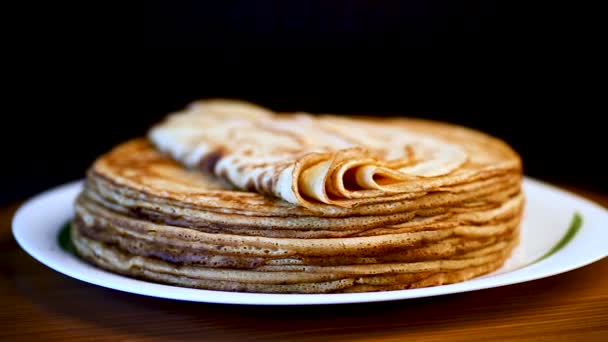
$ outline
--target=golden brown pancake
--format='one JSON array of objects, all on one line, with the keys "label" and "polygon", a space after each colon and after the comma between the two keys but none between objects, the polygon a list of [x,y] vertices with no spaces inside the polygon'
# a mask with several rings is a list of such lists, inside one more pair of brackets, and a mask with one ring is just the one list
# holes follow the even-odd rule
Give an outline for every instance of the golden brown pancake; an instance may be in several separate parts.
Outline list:
[{"label": "golden brown pancake", "polygon": [[[100,267],[126,275],[181,286],[230,291],[289,293],[353,292],[394,290],[438,285],[462,281],[494,270],[501,266],[517,243],[524,200],[521,190],[521,170],[519,166],[502,169],[489,162],[488,168],[495,171],[430,188],[420,187],[396,195],[342,200],[341,205],[308,200],[313,206],[303,206],[255,191],[243,191],[228,179],[196,169],[189,169],[159,151],[145,139],[136,139],[123,144],[98,159],[88,172],[86,184],[76,203],[76,215],[72,227],[72,238],[78,254]],[[490,159],[513,161],[510,150],[499,147]],[[492,154],[492,148],[480,146],[481,154]],[[491,144],[502,145],[487,137]]]}]

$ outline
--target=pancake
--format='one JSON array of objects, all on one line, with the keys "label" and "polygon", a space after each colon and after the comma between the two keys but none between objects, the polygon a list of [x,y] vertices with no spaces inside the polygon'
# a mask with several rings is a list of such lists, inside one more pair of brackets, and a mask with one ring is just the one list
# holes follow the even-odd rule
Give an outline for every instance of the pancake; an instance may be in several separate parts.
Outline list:
[{"label": "pancake", "polygon": [[[180,286],[229,291],[280,293],[317,293],[383,291],[432,286],[462,281],[493,271],[502,265],[518,242],[524,199],[521,189],[521,172],[519,167],[501,169],[490,162],[486,168],[495,171],[468,177],[466,181],[448,182],[430,189],[422,187],[396,194],[360,199],[340,199],[341,204],[327,203],[307,197],[308,206],[289,202],[279,197],[256,191],[247,191],[220,175],[197,168],[184,167],[183,161],[161,152],[147,139],[136,139],[120,145],[96,160],[88,172],[85,187],[75,203],[76,215],[72,224],[71,233],[77,253],[95,265],[124,275]],[[276,114],[240,103],[229,115],[249,117]],[[511,160],[510,150],[498,148],[497,165],[504,158]],[[478,158],[471,155],[473,147],[467,147],[467,163]],[[488,154],[491,148],[479,146]]]},{"label": "pancake", "polygon": [[421,193],[444,190],[462,184],[521,172],[521,163],[517,154],[501,141],[476,131],[457,126],[413,119],[381,119],[347,118],[328,115],[314,116],[305,113],[277,114],[267,109],[247,103],[223,100],[208,100],[194,103],[184,110],[173,114],[150,130],[149,139],[160,149],[188,168],[211,174],[239,189],[274,196],[290,203],[323,212],[324,205],[350,208],[374,203],[389,202],[418,197]]},{"label": "pancake", "polygon": [[385,265],[384,272],[365,269],[343,270],[337,273],[334,269],[283,272],[276,270],[267,271],[259,270],[220,269],[170,263],[157,258],[144,257],[127,253],[120,249],[83,236],[77,228],[72,228],[72,237],[76,250],[81,256],[98,266],[108,270],[126,275],[179,286],[226,291],[277,293],[317,293],[362,292],[394,290],[433,286],[459,282],[493,271],[502,265],[510,253],[516,241],[505,244],[499,251],[479,257],[467,258],[456,260],[443,260],[406,264]]}]

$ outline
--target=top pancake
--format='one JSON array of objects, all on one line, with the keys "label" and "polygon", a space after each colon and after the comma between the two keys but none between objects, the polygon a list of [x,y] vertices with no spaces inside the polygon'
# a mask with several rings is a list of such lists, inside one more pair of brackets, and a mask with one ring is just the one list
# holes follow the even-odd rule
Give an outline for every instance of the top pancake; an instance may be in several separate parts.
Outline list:
[{"label": "top pancake", "polygon": [[[277,114],[267,109],[243,102],[222,100],[209,100],[194,103],[183,111],[173,114],[150,131],[149,137],[156,147],[190,169],[213,175],[219,180],[236,188],[273,196],[311,211],[328,215],[341,215],[345,209],[359,208],[383,212],[390,211],[386,204],[416,199],[432,192],[468,192],[461,188],[481,182],[500,183],[511,176],[520,177],[522,165],[517,154],[503,142],[482,133],[459,126],[415,119],[368,119],[352,117],[314,116],[302,113],[288,114]],[[273,201],[253,196],[261,201]]]}]

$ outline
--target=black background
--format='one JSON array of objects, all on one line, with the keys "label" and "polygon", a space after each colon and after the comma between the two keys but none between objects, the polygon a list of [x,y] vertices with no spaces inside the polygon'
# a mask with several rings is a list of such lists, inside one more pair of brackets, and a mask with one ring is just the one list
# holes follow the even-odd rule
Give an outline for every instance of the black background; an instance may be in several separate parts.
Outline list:
[{"label": "black background", "polygon": [[593,9],[534,5],[520,1],[351,1],[291,1],[151,2],[120,4],[93,1],[82,5],[42,5],[25,2],[9,23],[4,82],[9,90],[3,117],[3,161],[0,203],[23,198],[57,184],[80,178],[96,156],[122,141],[145,133],[147,128],[167,114],[198,98],[223,97],[250,100],[277,110],[422,117],[453,122],[477,128],[503,138],[522,154],[527,174],[551,181],[605,189],[608,185],[604,163],[607,132],[602,117],[607,110],[599,99],[605,79],[600,67],[600,19],[594,19]]}]

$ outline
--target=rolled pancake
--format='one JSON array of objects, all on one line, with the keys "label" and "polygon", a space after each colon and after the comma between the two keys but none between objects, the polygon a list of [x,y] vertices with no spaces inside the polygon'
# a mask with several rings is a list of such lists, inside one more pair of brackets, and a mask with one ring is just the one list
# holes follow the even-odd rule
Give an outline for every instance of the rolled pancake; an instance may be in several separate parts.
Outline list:
[{"label": "rolled pancake", "polygon": [[461,281],[490,272],[501,266],[517,243],[524,200],[521,190],[521,173],[501,173],[427,191],[417,191],[397,200],[352,204],[350,208],[320,202],[311,209],[253,192],[242,191],[222,179],[200,171],[187,169],[157,150],[145,139],[137,139],[121,145],[97,160],[88,172],[86,184],[76,203],[76,216],[72,225],[72,239],[79,255],[99,266],[115,272],[154,281],[189,287],[231,291],[298,293],[380,291],[430,286]]},{"label": "rolled pancake", "polygon": [[476,131],[457,126],[413,119],[379,119],[347,118],[328,115],[314,116],[305,113],[277,114],[249,103],[221,100],[209,100],[194,103],[181,112],[174,113],[150,131],[149,137],[156,146],[187,167],[212,174],[240,189],[270,195],[312,210],[320,210],[324,204],[349,208],[373,203],[397,201],[418,196],[422,192],[436,191],[467,183],[504,175],[521,173],[521,163],[517,154],[501,141]]}]

